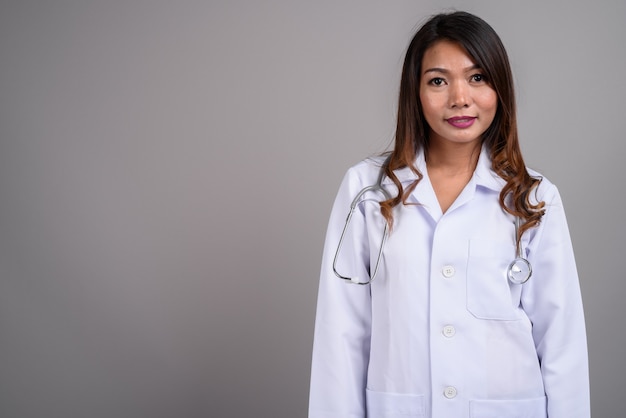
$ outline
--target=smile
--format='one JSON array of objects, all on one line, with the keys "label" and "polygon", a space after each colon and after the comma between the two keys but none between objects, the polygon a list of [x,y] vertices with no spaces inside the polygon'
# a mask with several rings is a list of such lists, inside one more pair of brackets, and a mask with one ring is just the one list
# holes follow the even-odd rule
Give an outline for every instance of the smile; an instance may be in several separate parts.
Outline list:
[{"label": "smile", "polygon": [[453,117],[446,119],[446,123],[447,122],[451,125],[457,128],[467,128],[473,125],[473,124],[477,118],[476,117],[464,116],[460,116],[458,117]]}]

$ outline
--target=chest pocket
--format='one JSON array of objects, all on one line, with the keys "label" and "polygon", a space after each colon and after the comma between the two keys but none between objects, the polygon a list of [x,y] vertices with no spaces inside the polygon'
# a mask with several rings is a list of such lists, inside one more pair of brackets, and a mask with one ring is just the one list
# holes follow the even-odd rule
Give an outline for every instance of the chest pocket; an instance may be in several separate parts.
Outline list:
[{"label": "chest pocket", "polygon": [[[507,278],[507,270],[510,263],[515,257],[515,246],[511,243],[486,240],[471,240],[469,246],[469,256],[467,268],[467,310],[480,319],[503,320],[516,320],[521,318],[517,308],[519,301],[515,303],[520,290],[518,285],[511,285]],[[516,286],[512,290],[511,286]]]}]

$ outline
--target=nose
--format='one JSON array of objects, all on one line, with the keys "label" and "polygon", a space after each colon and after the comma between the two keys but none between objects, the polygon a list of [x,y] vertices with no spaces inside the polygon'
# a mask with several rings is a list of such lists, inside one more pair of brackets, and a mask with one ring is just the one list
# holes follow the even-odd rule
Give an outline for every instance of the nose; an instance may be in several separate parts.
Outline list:
[{"label": "nose", "polygon": [[471,98],[470,87],[463,81],[458,81],[451,84],[449,91],[449,104],[451,108],[457,108],[468,107],[471,103]]}]

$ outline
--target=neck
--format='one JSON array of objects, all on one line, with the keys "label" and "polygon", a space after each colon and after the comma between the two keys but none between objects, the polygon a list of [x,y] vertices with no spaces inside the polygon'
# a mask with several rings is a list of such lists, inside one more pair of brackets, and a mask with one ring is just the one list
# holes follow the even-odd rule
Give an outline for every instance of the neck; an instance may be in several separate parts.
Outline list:
[{"label": "neck", "polygon": [[426,164],[429,170],[436,170],[453,176],[471,173],[475,170],[481,150],[481,144],[479,141],[461,144],[448,142],[444,143],[435,141],[428,148],[425,153]]}]

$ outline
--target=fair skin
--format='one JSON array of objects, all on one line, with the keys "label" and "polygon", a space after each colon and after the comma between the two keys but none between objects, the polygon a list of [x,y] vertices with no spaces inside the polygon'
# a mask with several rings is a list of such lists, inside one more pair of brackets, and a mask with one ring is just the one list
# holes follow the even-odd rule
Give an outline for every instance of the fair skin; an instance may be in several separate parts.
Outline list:
[{"label": "fair skin", "polygon": [[498,104],[496,92],[488,83],[482,71],[460,45],[443,39],[427,49],[422,60],[422,69],[419,94],[424,115],[429,127],[429,145],[426,156],[428,174],[443,213],[447,211],[470,180],[476,166],[481,147],[482,136],[494,119]]}]

